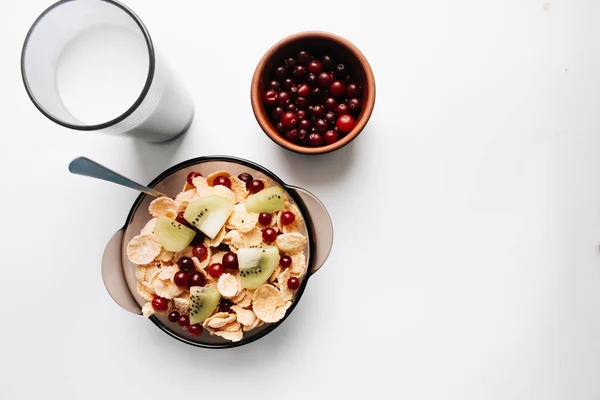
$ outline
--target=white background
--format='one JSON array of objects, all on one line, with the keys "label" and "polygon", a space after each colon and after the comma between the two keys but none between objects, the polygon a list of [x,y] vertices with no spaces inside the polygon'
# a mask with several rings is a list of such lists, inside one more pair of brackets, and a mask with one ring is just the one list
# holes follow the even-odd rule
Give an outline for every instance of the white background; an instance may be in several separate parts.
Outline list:
[{"label": "white background", "polygon": [[[127,1],[148,26],[156,45],[171,62],[195,98],[197,116],[188,134],[174,143],[159,145],[64,129],[44,118],[27,99],[19,73],[19,55],[26,30],[48,2],[2,0],[0,15],[0,113],[2,189],[1,269],[0,397],[4,399],[133,399],[308,398],[498,399],[591,400],[600,399],[600,114],[600,2],[593,0],[553,0],[545,11],[542,0],[319,1]],[[169,166],[192,157],[212,154],[234,155],[256,161],[278,174],[284,181],[310,189],[323,200],[335,223],[336,243],[328,263],[311,280],[300,305],[280,328],[259,341],[237,349],[216,351],[194,348],[173,340],[142,318],[125,312],[105,293],[100,274],[100,260],[106,241],[122,225],[136,193],[123,188],[68,174],[67,163],[76,156],[85,155],[145,183]],[[262,133],[252,114],[249,97],[250,78],[260,57],[274,42],[291,33],[310,29],[329,30],[348,38],[360,48],[372,64],[377,83],[377,101],[372,120],[356,142],[333,154],[315,157],[296,156],[277,147]]]}]

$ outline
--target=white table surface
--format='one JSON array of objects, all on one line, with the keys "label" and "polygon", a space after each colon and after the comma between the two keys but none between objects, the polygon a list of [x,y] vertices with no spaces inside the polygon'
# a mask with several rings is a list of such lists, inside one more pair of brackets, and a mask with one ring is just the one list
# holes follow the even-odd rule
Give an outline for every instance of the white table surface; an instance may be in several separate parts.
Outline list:
[{"label": "white table surface", "polygon": [[[54,125],[34,108],[23,89],[19,68],[20,45],[31,23],[49,2],[3,0],[0,13],[0,113],[3,229],[0,304],[4,315],[0,337],[0,397],[4,399],[160,399],[255,398],[272,399],[343,398],[599,400],[600,394],[600,96],[600,2],[593,0],[551,0],[546,11],[543,0],[365,1],[324,2],[178,1],[130,0],[126,3],[143,18],[157,45],[184,79],[196,102],[196,118],[187,136],[166,146],[70,130]],[[306,187],[322,199],[334,220],[336,239],[333,253],[324,268],[312,278],[300,305],[280,328],[257,342],[233,350],[217,351],[190,347],[168,337],[145,319],[123,311],[107,295],[100,276],[100,260],[106,241],[122,224],[136,193],[127,189],[68,174],[67,163],[78,155],[88,156],[145,183],[168,167],[191,157],[213,154],[235,155],[259,162],[290,183]],[[369,126],[355,142],[334,154],[307,158],[278,149],[260,130],[250,109],[249,84],[256,62],[275,41],[291,33],[311,29],[331,30],[353,41],[371,61],[378,87],[376,107]]]}]

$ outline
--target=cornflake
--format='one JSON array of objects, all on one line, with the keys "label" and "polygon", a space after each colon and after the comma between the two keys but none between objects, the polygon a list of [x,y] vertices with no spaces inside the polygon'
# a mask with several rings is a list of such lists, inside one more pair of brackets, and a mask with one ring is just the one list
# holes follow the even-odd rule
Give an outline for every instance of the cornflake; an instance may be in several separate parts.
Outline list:
[{"label": "cornflake", "polygon": [[292,300],[294,292],[290,289],[288,287],[287,283],[289,279],[291,276],[289,268],[284,270],[278,275],[277,282],[279,283],[279,287],[281,296],[284,301]]},{"label": "cornflake", "polygon": [[151,302],[153,299],[153,294],[149,292],[147,288],[141,282],[137,282],[137,291],[140,296],[145,300]]},{"label": "cornflake", "polygon": [[283,300],[278,289],[270,284],[263,284],[254,292],[252,306],[254,312],[258,318],[265,322],[271,323],[276,322],[283,318],[287,309],[291,304],[291,302],[287,302]]},{"label": "cornflake", "polygon": [[244,247],[243,246],[243,240],[242,236],[239,231],[235,230],[230,230],[232,231],[227,232],[224,237],[222,241],[222,243],[227,244],[236,248]]},{"label": "cornflake", "polygon": [[142,265],[151,263],[161,251],[162,247],[155,239],[154,235],[145,234],[143,235],[139,235],[132,238],[127,247],[127,254],[130,261],[138,265]]},{"label": "cornflake", "polygon": [[251,231],[258,223],[258,214],[254,213],[249,213],[246,209],[245,204],[237,204],[234,209],[227,222],[226,225],[229,229],[233,229],[237,230],[241,233],[246,233]]},{"label": "cornflake", "polygon": [[280,250],[288,254],[295,254],[302,251],[307,242],[307,240],[302,234],[294,232],[295,233],[287,233],[279,235],[275,243]]},{"label": "cornflake", "polygon": [[246,309],[236,305],[230,307],[236,313],[238,322],[245,326],[249,326],[255,323],[255,322],[257,318],[253,311],[248,309]]},{"label": "cornflake", "polygon": [[218,282],[217,287],[222,296],[226,298],[230,298],[234,297],[237,293],[239,288],[237,279],[234,275],[227,273],[223,273],[219,278]]},{"label": "cornflake", "polygon": [[205,243],[206,247],[218,247],[221,243],[226,235],[226,231],[224,227],[223,227],[217,235],[216,235],[214,239],[211,239],[207,236],[205,239]]},{"label": "cornflake", "polygon": [[198,193],[202,190],[203,190],[209,187],[209,186],[205,178],[201,176],[196,176],[192,181],[193,185],[196,189]]},{"label": "cornflake", "polygon": [[258,227],[256,227],[247,233],[241,234],[243,243],[243,247],[248,247],[257,246],[261,244],[263,239],[262,238],[262,230]]},{"label": "cornflake", "polygon": [[246,184],[238,178],[234,176],[230,176],[229,178],[231,182],[231,189],[235,196],[236,201],[237,203],[241,202],[247,197],[249,193],[247,189],[246,188]]},{"label": "cornflake", "polygon": [[177,211],[181,211],[185,210],[191,201],[195,198],[197,194],[195,189],[192,189],[187,191],[179,193],[176,197],[175,200]]},{"label": "cornflake", "polygon": [[149,208],[149,212],[152,216],[156,218],[160,216],[164,216],[169,210],[175,212],[177,206],[174,200],[170,198],[166,197],[160,197],[155,199],[150,203]]},{"label": "cornflake", "polygon": [[225,254],[227,254],[226,252],[222,251],[218,251],[211,257],[209,265],[211,265],[217,263],[222,263],[223,258]]},{"label": "cornflake", "polygon": [[203,323],[203,326],[208,329],[212,328],[213,329],[219,329],[237,320],[236,314],[231,314],[224,312],[218,312],[205,320]]},{"label": "cornflake", "polygon": [[187,314],[190,306],[189,298],[184,298],[178,297],[173,299],[173,302],[174,306],[180,314]]},{"label": "cornflake", "polygon": [[223,197],[229,200],[235,205],[235,196],[231,190],[226,187],[221,185],[216,185],[218,186],[210,187],[206,188],[199,192],[198,197],[205,197],[214,195]]},{"label": "cornflake", "polygon": [[154,233],[154,229],[157,221],[157,218],[152,218],[151,220],[146,223],[146,224],[142,229],[140,233],[141,234],[152,234]]},{"label": "cornflake", "polygon": [[148,318],[154,314],[155,312],[154,308],[152,306],[151,302],[146,302],[142,308],[142,313],[144,317]]}]

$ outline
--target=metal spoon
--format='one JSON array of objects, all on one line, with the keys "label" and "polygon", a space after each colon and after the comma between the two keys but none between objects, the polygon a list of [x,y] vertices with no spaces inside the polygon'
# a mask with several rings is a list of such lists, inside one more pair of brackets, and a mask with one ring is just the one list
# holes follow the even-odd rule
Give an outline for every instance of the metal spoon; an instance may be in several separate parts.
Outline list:
[{"label": "metal spoon", "polygon": [[69,171],[74,174],[86,176],[114,183],[136,190],[140,191],[154,197],[170,197],[162,193],[153,189],[137,183],[85,157],[78,157],[69,163]]}]

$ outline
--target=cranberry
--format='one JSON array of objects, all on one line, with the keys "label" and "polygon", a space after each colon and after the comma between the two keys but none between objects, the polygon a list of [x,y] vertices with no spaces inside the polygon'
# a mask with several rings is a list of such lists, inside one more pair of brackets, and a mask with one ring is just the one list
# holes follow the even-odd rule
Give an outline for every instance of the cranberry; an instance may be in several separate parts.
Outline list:
[{"label": "cranberry", "polygon": [[287,76],[287,71],[285,67],[281,66],[279,67],[277,67],[275,71],[275,77],[280,80],[282,80],[286,78]]},{"label": "cranberry", "polygon": [[322,64],[321,62],[316,60],[313,60],[309,62],[307,66],[309,72],[316,74],[319,74],[322,70]]},{"label": "cranberry", "polygon": [[193,269],[194,268],[194,264],[191,258],[187,257],[181,257],[177,262],[179,267],[181,271],[189,271]]},{"label": "cranberry", "polygon": [[312,124],[310,120],[306,119],[303,119],[299,121],[298,126],[299,129],[304,129],[309,130],[312,126]]},{"label": "cranberry", "polygon": [[277,106],[272,110],[271,115],[272,119],[276,121],[279,121],[284,112],[285,111],[283,107],[279,106]]},{"label": "cranberry", "polygon": [[185,226],[190,227],[190,225],[188,221],[184,218],[184,211],[180,211],[182,212],[179,212],[176,218],[176,221]]},{"label": "cranberry", "polygon": [[200,176],[201,178],[202,174],[201,173],[193,171],[194,172],[190,172],[187,176],[187,183],[191,185],[193,185],[193,179]]},{"label": "cranberry", "polygon": [[305,97],[300,97],[300,96],[296,98],[295,102],[297,106],[297,107],[302,109],[307,107],[308,105],[308,99]]},{"label": "cranberry", "polygon": [[287,89],[291,88],[294,84],[294,81],[290,78],[286,78],[283,82],[283,87]]},{"label": "cranberry", "polygon": [[319,105],[314,105],[312,111],[313,115],[317,117],[321,117],[325,115],[325,108],[323,105],[317,104]]},{"label": "cranberry", "polygon": [[329,126],[329,124],[323,119],[318,119],[315,124],[315,128],[317,132],[322,133],[323,133],[328,130]]},{"label": "cranberry", "polygon": [[237,255],[236,254],[232,252],[227,252],[223,257],[222,262],[223,266],[226,270],[233,271],[237,270],[239,268]]},{"label": "cranberry", "polygon": [[328,71],[334,68],[334,64],[332,59],[330,56],[326,55],[322,57],[321,62],[322,62],[323,68],[324,71]]},{"label": "cranberry", "polygon": [[336,76],[340,77],[344,77],[347,75],[344,64],[339,63],[335,68],[335,72]]},{"label": "cranberry", "polygon": [[262,181],[254,179],[250,184],[248,188],[249,192],[253,194],[257,193],[264,189],[264,184]]},{"label": "cranberry", "polygon": [[262,236],[263,240],[267,243],[273,243],[277,238],[277,233],[274,229],[270,228],[267,228],[262,231]]},{"label": "cranberry", "polygon": [[303,97],[307,97],[310,93],[310,87],[308,84],[304,83],[298,86],[298,95]]},{"label": "cranberry", "polygon": [[332,97],[326,99],[324,104],[327,110],[335,110],[337,106],[338,105],[336,100]]},{"label": "cranberry", "polygon": [[286,110],[289,111],[296,113],[298,110],[298,106],[295,104],[291,103],[286,106]]},{"label": "cranberry", "polygon": [[224,269],[222,264],[220,263],[214,263],[209,266],[208,271],[209,275],[214,278],[218,278],[224,273]]},{"label": "cranberry", "polygon": [[321,102],[324,97],[324,93],[323,92],[320,88],[316,87],[312,89],[310,97],[314,102]]},{"label": "cranberry", "polygon": [[330,124],[331,124],[335,123],[336,119],[336,115],[335,112],[332,111],[328,111],[325,115],[325,120]]},{"label": "cranberry", "polygon": [[362,106],[362,103],[360,99],[356,98],[353,98],[348,101],[348,106],[351,112],[356,113],[358,113],[360,110]]},{"label": "cranberry", "polygon": [[271,105],[276,103],[278,98],[278,96],[277,91],[276,91],[272,89],[268,89],[264,94],[263,99],[264,103]]},{"label": "cranberry", "polygon": [[346,95],[351,98],[360,96],[360,88],[357,84],[353,83],[351,83],[346,86]]},{"label": "cranberry", "polygon": [[195,324],[187,327],[187,329],[188,333],[192,336],[199,336],[202,334],[203,330],[202,325],[200,324]]},{"label": "cranberry", "polygon": [[238,175],[238,178],[246,184],[247,187],[250,181],[251,182],[253,179],[252,175],[249,175],[251,174],[244,172],[246,173],[240,173],[242,174]]},{"label": "cranberry", "polygon": [[340,115],[336,121],[336,125],[340,132],[349,132],[355,127],[356,123],[353,117],[349,115]]},{"label": "cranberry", "polygon": [[217,186],[219,185],[227,187],[229,189],[231,189],[231,183],[230,179],[226,176],[218,176],[213,182],[213,186]]},{"label": "cranberry", "polygon": [[311,133],[309,137],[311,147],[319,147],[323,145],[323,138],[321,134],[317,133]]},{"label": "cranberry", "polygon": [[196,233],[191,243],[191,245],[196,246],[194,245],[199,245],[203,243],[205,239],[205,234],[202,232],[194,228],[192,229],[194,229]]},{"label": "cranberry", "polygon": [[283,133],[285,129],[284,128],[282,123],[280,122],[279,122],[275,124],[275,130],[279,133]]},{"label": "cranberry", "polygon": [[231,307],[233,306],[233,302],[230,300],[222,298],[220,302],[219,308],[221,312],[231,313],[232,312]]},{"label": "cranberry", "polygon": [[307,116],[307,112],[305,110],[300,109],[297,113],[299,120],[305,119]]},{"label": "cranberry", "polygon": [[332,79],[330,74],[326,72],[321,72],[318,76],[318,84],[319,88],[326,89],[324,88],[329,88],[332,82]]},{"label": "cranberry", "polygon": [[279,262],[282,267],[286,268],[292,265],[292,258],[289,256],[285,255],[280,258],[280,262]]},{"label": "cranberry", "polygon": [[167,310],[168,306],[168,300],[164,298],[157,296],[155,296],[152,301],[152,305],[153,309],[157,312],[162,312]]},{"label": "cranberry", "polygon": [[176,311],[173,311],[168,314],[168,320],[171,322],[176,322],[180,318],[180,314]]},{"label": "cranberry", "polygon": [[298,132],[298,139],[303,145],[307,145],[305,144],[308,139],[310,132],[308,129],[300,129]]},{"label": "cranberry", "polygon": [[189,318],[187,315],[183,315],[181,316],[180,316],[177,322],[179,326],[184,327],[190,326],[189,325]]},{"label": "cranberry", "polygon": [[342,103],[338,105],[336,109],[336,112],[338,116],[349,114],[350,110],[348,106],[344,103]]},{"label": "cranberry", "polygon": [[332,95],[337,97],[345,95],[344,94],[345,90],[345,86],[343,82],[339,80],[335,80],[330,86],[329,89]]},{"label": "cranberry", "polygon": [[289,93],[285,91],[282,91],[278,93],[277,102],[280,105],[286,105],[290,103],[291,101],[291,99]]},{"label": "cranberry", "polygon": [[280,82],[276,81],[277,80],[273,80],[268,83],[267,88],[270,89],[277,91],[279,91],[281,88],[281,86]]},{"label": "cranberry", "polygon": [[285,67],[289,69],[293,69],[296,65],[297,64],[295,59],[290,57],[290,58],[285,59],[284,63]]},{"label": "cranberry", "polygon": [[346,76],[344,79],[344,83],[347,84],[348,84],[352,83],[352,78],[350,76]]},{"label": "cranberry", "polygon": [[291,101],[295,101],[295,100],[298,96],[298,90],[297,86],[292,86],[289,88],[289,92]]},{"label": "cranberry", "polygon": [[194,246],[192,249],[192,253],[194,257],[195,257],[200,261],[202,261],[206,259],[208,255],[208,251],[206,247],[202,244],[200,245]]},{"label": "cranberry", "polygon": [[294,112],[288,111],[284,113],[283,114],[281,118],[281,123],[283,124],[284,128],[292,128],[296,126],[298,120],[297,116]]},{"label": "cranberry", "polygon": [[305,67],[301,65],[297,65],[294,69],[293,74],[295,78],[300,79],[304,78],[306,74],[306,67]]},{"label": "cranberry", "polygon": [[338,139],[338,134],[333,130],[328,130],[323,136],[324,142],[329,145],[330,144],[335,143]]},{"label": "cranberry", "polygon": [[288,279],[287,285],[290,290],[296,290],[299,288],[300,284],[300,282],[298,278],[292,277]]},{"label": "cranberry", "polygon": [[189,279],[189,285],[190,287],[197,286],[204,286],[206,282],[205,281],[205,276],[198,272],[193,272],[195,273],[192,273]]},{"label": "cranberry", "polygon": [[295,143],[297,142],[299,137],[299,133],[298,129],[294,129],[296,128],[290,130],[285,133],[285,138],[289,141]]},{"label": "cranberry", "polygon": [[306,51],[301,51],[297,54],[296,58],[297,62],[302,65],[305,65],[309,63],[310,61],[310,54]]},{"label": "cranberry", "polygon": [[282,224],[284,225],[288,225],[292,224],[295,220],[296,218],[294,213],[287,211],[286,211],[282,213],[280,219]]},{"label": "cranberry", "polygon": [[272,214],[266,213],[260,213],[258,219],[259,223],[266,226],[266,225],[270,225],[272,221]]},{"label": "cranberry", "polygon": [[306,76],[306,83],[307,83],[311,86],[316,86],[318,81],[317,75],[313,73],[308,73]]},{"label": "cranberry", "polygon": [[174,275],[173,280],[173,281],[177,286],[182,287],[187,287],[190,279],[190,273],[187,271],[179,271]]}]

